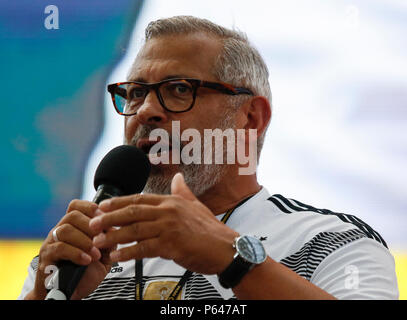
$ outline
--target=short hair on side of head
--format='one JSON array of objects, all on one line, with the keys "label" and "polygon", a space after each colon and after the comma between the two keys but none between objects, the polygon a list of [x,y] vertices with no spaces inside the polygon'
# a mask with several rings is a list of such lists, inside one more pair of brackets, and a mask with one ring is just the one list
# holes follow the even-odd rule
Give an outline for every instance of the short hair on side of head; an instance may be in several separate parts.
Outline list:
[{"label": "short hair on side of head", "polygon": [[[267,66],[257,49],[249,42],[246,34],[240,31],[229,29],[216,24],[208,20],[186,15],[160,19],[150,22],[146,28],[145,33],[145,41],[163,36],[172,35],[186,35],[196,33],[205,33],[218,39],[223,42],[223,48],[214,65],[213,74],[220,81],[236,86],[249,88],[257,95],[264,96],[269,100],[271,106],[271,91],[269,83],[269,74]],[[258,161],[265,137],[266,129],[258,139],[257,143]],[[247,100],[240,97],[230,97],[230,101],[232,105],[240,104]]]}]

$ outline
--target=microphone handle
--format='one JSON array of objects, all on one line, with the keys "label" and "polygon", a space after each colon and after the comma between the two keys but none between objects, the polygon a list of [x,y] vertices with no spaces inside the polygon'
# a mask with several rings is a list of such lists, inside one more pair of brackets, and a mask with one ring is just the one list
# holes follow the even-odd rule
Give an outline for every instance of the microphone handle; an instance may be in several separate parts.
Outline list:
[{"label": "microphone handle", "polygon": [[108,184],[100,184],[98,188],[95,195],[93,200],[91,201],[93,202],[97,204],[98,204],[104,200],[110,198],[124,195],[122,191],[118,188]]},{"label": "microphone handle", "polygon": [[[71,297],[86,270],[87,266],[77,265],[70,261],[65,260],[61,260],[57,265],[59,271],[58,276],[58,287],[51,290],[47,295],[46,300],[70,300]],[[101,184],[98,188],[94,198],[92,201],[98,204],[102,201],[110,198],[123,195],[123,194],[119,188],[106,184]]]}]

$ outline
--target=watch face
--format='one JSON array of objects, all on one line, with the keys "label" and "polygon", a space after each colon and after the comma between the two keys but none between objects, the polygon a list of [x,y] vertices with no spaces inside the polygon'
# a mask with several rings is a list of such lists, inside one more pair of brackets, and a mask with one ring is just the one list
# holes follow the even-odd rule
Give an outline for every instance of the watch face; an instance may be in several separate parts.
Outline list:
[{"label": "watch face", "polygon": [[262,244],[260,240],[254,237],[250,236],[242,236],[237,240],[236,244],[236,248],[240,256],[246,260],[251,263],[258,264],[263,262],[266,258],[266,253]]}]

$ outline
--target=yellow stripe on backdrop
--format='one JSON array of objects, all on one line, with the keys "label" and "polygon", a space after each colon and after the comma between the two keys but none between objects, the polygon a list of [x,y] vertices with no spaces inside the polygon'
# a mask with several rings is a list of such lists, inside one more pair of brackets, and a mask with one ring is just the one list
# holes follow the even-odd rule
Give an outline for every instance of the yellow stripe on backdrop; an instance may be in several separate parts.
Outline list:
[{"label": "yellow stripe on backdrop", "polygon": [[36,240],[28,240],[24,241],[18,240],[12,241],[7,240],[3,241],[0,241],[0,300],[15,300],[19,295],[27,275],[28,267],[33,257],[34,257],[38,254],[42,241]]},{"label": "yellow stripe on backdrop", "polygon": [[397,276],[400,295],[400,300],[407,300],[407,250],[399,251],[393,250],[395,251],[391,251],[395,258]]},{"label": "yellow stripe on backdrop", "polygon": [[[0,241],[0,300],[15,300],[19,295],[25,279],[27,275],[27,270],[32,258],[38,254],[42,241],[35,240],[27,241],[22,241],[18,240],[14,241],[6,241]],[[400,299],[407,300],[407,251],[392,251],[396,262],[396,269],[398,280],[400,295]]]}]

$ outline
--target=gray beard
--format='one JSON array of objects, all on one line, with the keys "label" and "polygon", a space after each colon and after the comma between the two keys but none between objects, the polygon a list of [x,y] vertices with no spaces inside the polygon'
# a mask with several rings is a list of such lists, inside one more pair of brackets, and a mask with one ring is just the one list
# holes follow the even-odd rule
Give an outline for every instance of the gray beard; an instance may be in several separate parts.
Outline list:
[{"label": "gray beard", "polygon": [[[190,165],[179,164],[179,170],[184,176],[185,181],[187,185],[197,198],[218,183],[221,179],[225,172],[221,165],[213,164],[188,164]],[[172,178],[170,179],[164,176],[155,168],[153,168],[143,192],[147,193],[166,194],[171,194],[171,186]]]},{"label": "gray beard", "polygon": [[[223,164],[195,164],[193,163],[186,165],[181,162],[178,166],[179,170],[183,175],[187,185],[197,198],[217,184],[222,179],[226,172],[227,165]],[[171,194],[171,187],[172,177],[169,177],[164,174],[165,167],[152,166],[150,176],[143,191],[144,193],[165,194]],[[135,145],[138,139],[148,137],[151,131],[157,127],[146,125],[140,125],[132,138],[130,144]],[[224,130],[228,128],[234,128],[234,125],[231,112],[224,114],[217,128]],[[223,148],[223,159],[226,159],[227,153],[226,148]],[[202,159],[204,159],[204,150],[203,143],[201,143],[202,148],[201,153]],[[212,150],[212,155],[215,155],[215,150]],[[169,134],[171,142],[171,134]],[[126,140],[125,144],[129,144]]]}]

